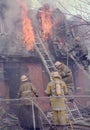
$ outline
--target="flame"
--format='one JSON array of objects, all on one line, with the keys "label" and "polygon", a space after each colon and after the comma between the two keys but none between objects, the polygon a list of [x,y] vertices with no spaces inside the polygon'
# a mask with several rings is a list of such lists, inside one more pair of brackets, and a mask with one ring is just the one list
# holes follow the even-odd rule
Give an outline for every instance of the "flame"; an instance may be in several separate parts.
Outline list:
[{"label": "flame", "polygon": [[41,11],[40,15],[41,13],[41,22],[42,24],[43,36],[46,41],[49,37],[50,36],[52,35],[52,25],[51,14],[51,10],[49,6],[49,8],[45,8],[45,6]]},{"label": "flame", "polygon": [[23,32],[23,36],[26,46],[27,49],[29,50],[33,50],[34,46],[35,38],[33,29],[31,21],[29,17],[28,18],[28,14],[27,11],[28,13],[27,8],[25,1],[23,1],[25,0],[21,1],[20,5],[21,3],[21,14],[22,18]]}]

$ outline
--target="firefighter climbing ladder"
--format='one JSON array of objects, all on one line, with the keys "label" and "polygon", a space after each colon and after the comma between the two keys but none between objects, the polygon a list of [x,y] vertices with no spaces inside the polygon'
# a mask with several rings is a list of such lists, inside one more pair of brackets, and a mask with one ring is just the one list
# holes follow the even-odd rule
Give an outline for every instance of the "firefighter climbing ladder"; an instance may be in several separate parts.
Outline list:
[{"label": "firefighter climbing ladder", "polygon": [[[51,72],[57,70],[53,62],[51,57],[50,57],[49,53],[46,49],[41,39],[39,37],[39,43],[35,44],[35,48],[39,55],[44,65],[44,67],[45,67],[47,72],[49,76],[51,76]],[[71,108],[67,102],[67,109],[70,116],[74,121],[78,120],[83,119],[83,118],[75,102],[71,104],[74,106],[72,107]],[[73,113],[77,113],[77,114],[76,118]]]}]

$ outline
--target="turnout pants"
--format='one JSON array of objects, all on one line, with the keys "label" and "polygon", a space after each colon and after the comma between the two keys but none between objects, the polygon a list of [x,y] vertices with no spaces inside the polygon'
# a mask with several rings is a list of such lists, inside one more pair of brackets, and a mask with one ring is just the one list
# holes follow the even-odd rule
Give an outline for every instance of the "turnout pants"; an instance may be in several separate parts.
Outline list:
[{"label": "turnout pants", "polygon": [[66,110],[61,110],[57,111],[53,111],[52,120],[55,125],[66,125]]}]

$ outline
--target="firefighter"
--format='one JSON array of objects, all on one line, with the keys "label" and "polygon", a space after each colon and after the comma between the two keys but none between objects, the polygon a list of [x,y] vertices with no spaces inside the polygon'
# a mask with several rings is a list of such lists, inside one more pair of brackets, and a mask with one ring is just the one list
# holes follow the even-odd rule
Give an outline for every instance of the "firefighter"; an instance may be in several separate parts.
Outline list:
[{"label": "firefighter", "polygon": [[[55,66],[57,69],[62,78],[62,79],[66,84],[68,88],[68,92],[70,96],[71,95],[73,94],[74,86],[73,77],[71,69],[63,63],[62,63],[58,61],[55,63]],[[68,100],[73,101],[73,97],[72,97]]]},{"label": "firefighter", "polygon": [[[34,130],[34,128],[35,127],[35,129],[36,130],[40,130],[40,122],[38,113],[39,113],[37,108],[34,104],[33,107],[32,107],[32,103],[33,97],[36,97],[34,96],[38,97],[37,91],[36,90],[32,83],[31,83],[26,75],[22,75],[21,78],[21,85],[19,89],[18,96],[18,97],[22,99],[21,102],[21,107],[19,108],[18,115],[18,119],[19,117],[21,127],[26,130]],[[33,115],[33,111],[34,110],[34,118]],[[32,121],[35,121],[35,126],[34,125],[34,122]],[[31,109],[33,108],[35,109]],[[28,99],[25,99],[26,98]]]},{"label": "firefighter", "polygon": [[65,99],[64,95],[68,93],[66,83],[65,85],[64,81],[62,81],[58,72],[56,71],[57,72],[53,72],[51,76],[52,78],[53,79],[49,82],[45,91],[45,94],[48,96],[50,96],[50,100],[53,113],[52,118],[53,124],[56,125],[61,125],[62,129],[63,130],[65,129],[66,125],[66,108]]}]

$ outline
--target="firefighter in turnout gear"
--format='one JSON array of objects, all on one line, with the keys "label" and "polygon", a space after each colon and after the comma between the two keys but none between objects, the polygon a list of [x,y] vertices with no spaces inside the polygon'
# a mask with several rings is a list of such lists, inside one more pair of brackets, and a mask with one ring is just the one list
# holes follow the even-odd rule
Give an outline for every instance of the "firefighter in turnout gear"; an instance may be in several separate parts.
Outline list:
[{"label": "firefighter in turnout gear", "polygon": [[[34,130],[34,123],[35,125],[35,130],[41,130],[40,127],[40,122],[38,113],[39,113],[38,109],[35,105],[34,103],[33,106],[34,109],[32,109],[32,103],[33,97],[38,97],[38,95],[35,88],[32,83],[31,83],[26,75],[22,75],[21,78],[21,85],[19,89],[18,96],[20,99],[21,97],[21,105],[18,112],[18,119],[19,117],[21,127],[26,130]],[[34,118],[33,115],[33,110],[34,112]],[[34,120],[35,122],[35,123],[33,122]]]},{"label": "firefighter in turnout gear", "polygon": [[[20,88],[19,87],[18,97],[26,98],[30,98],[36,96],[37,97],[38,96],[35,88],[32,83],[31,83],[26,75],[22,75],[21,78],[21,83],[22,81]],[[24,102],[24,105],[30,104],[30,102],[26,102],[28,101]]]},{"label": "firefighter in turnout gear", "polygon": [[[63,63],[62,63],[58,61],[55,63],[55,66],[57,69],[59,73],[62,78],[62,79],[66,84],[68,88],[68,91],[69,95],[73,95],[74,85],[72,72],[70,68]],[[72,97],[69,99],[73,101],[73,97]]]},{"label": "firefighter in turnout gear", "polygon": [[57,72],[52,72],[51,78],[52,76],[52,81],[48,83],[47,87],[45,91],[45,94],[48,96],[50,96],[50,100],[52,109],[53,111],[52,120],[55,126],[56,125],[62,125],[60,126],[65,127],[66,123],[66,106],[65,99],[64,95],[67,94],[68,94],[68,92],[66,84],[65,85],[64,81],[62,81],[58,72],[56,71]]}]

